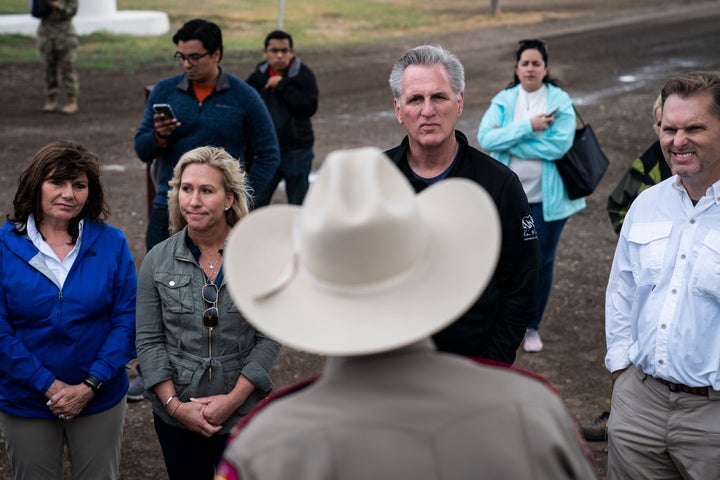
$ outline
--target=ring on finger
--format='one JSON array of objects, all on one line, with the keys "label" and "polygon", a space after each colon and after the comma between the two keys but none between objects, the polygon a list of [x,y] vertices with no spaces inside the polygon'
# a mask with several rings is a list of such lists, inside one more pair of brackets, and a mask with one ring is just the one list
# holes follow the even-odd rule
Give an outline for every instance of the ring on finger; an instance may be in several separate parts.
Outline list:
[{"label": "ring on finger", "polygon": [[57,416],[62,420],[66,420],[67,418],[64,414],[61,414]]}]

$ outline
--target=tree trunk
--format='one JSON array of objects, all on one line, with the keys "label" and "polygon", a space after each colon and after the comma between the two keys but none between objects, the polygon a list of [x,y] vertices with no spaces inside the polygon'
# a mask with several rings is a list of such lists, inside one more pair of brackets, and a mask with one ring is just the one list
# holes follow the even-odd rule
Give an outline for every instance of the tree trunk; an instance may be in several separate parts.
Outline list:
[{"label": "tree trunk", "polygon": [[491,0],[491,8],[490,6],[491,15],[496,15],[500,13],[500,0]]}]

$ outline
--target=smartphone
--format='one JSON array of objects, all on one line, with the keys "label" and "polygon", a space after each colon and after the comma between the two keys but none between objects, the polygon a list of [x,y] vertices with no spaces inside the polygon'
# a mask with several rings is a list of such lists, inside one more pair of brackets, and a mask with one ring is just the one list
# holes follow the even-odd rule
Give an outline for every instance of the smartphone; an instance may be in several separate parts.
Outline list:
[{"label": "smartphone", "polygon": [[553,116],[558,112],[559,108],[560,107],[557,107],[549,113],[546,115],[550,116]]},{"label": "smartphone", "polygon": [[169,119],[175,118],[174,112],[170,104],[164,103],[158,103],[153,105],[153,109],[155,113],[162,114]]}]

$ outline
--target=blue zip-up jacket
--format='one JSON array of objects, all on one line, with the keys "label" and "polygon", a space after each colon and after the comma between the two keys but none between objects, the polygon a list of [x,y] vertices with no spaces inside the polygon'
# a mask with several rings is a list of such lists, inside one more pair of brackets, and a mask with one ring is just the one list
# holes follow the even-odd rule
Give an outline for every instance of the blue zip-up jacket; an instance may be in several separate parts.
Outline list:
[{"label": "blue zip-up jacket", "polygon": [[64,286],[60,289],[38,250],[27,236],[12,233],[13,223],[7,222],[0,230],[0,368],[0,410],[10,415],[29,418],[55,418],[46,403],[45,392],[57,378],[70,385],[80,384],[89,373],[105,383],[105,389],[91,400],[81,415],[97,413],[108,409],[123,401],[128,388],[128,380],[125,364],[135,356],[134,340],[137,279],[134,261],[124,235],[121,231],[102,222],[85,220],[79,254],[68,273]]},{"label": "blue zip-up jacket", "polygon": [[[191,83],[184,74],[162,80],[155,85],[149,96],[142,122],[135,136],[135,150],[141,161],[150,163],[157,158],[159,162],[158,183],[156,187],[155,205],[168,206],[169,182],[172,178],[173,170],[181,156],[188,151],[201,146],[220,146],[244,165],[246,149],[250,148],[254,156],[247,180],[257,196],[261,195],[280,164],[280,150],[273,122],[263,101],[255,90],[242,80],[221,70],[214,91],[200,104],[195,97]],[[173,131],[164,148],[154,138],[153,103],[169,103],[181,125]]]},{"label": "blue zip-up jacket", "polygon": [[547,106],[549,112],[559,107],[553,123],[539,135],[533,131],[529,119],[518,122],[513,120],[520,85],[503,90],[492,99],[491,104],[481,120],[477,136],[479,144],[492,157],[508,166],[512,155],[521,158],[543,160],[541,182],[543,215],[546,222],[564,219],[585,208],[586,202],[584,198],[573,200],[569,198],[566,188],[554,162],[563,157],[573,144],[576,126],[576,118],[570,97],[564,90],[551,84],[546,84],[548,89]]}]

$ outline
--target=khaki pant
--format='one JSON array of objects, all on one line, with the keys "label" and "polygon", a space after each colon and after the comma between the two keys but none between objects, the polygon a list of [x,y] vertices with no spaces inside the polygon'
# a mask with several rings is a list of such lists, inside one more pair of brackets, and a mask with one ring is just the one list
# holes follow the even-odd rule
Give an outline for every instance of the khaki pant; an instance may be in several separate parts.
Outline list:
[{"label": "khaki pant", "polygon": [[720,479],[720,391],[710,390],[708,397],[680,392],[671,392],[669,388],[631,365],[617,380],[613,388],[611,412],[608,423],[608,480],[626,479],[641,480],[692,479],[697,480]]},{"label": "khaki pant", "polygon": [[117,405],[108,410],[92,415],[76,417],[69,421],[62,421],[58,419],[33,419],[13,416],[0,412],[0,424],[15,480],[63,479],[63,449],[66,441],[70,459],[73,480],[119,479],[119,472],[123,425],[127,405],[124,397]]}]

